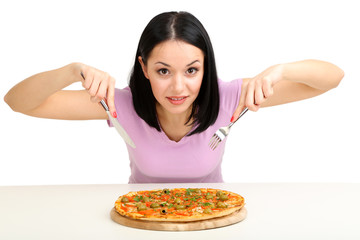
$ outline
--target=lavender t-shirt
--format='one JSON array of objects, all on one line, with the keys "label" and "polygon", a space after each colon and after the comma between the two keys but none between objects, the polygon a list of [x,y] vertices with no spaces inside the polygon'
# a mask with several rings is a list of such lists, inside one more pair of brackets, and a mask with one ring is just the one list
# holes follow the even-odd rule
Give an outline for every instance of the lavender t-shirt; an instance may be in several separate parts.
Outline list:
[{"label": "lavender t-shirt", "polygon": [[[129,87],[115,90],[115,103],[117,115],[117,119],[126,131],[136,145],[135,149],[128,145],[127,146],[130,162],[131,175],[129,179],[129,183],[157,183],[200,182],[223,182],[221,167],[222,160],[226,139],[213,151],[208,145],[209,141],[218,128],[229,124],[232,116],[238,104],[241,92],[241,78],[230,82],[224,82],[219,79],[220,105],[219,114],[216,122],[205,131],[188,137],[184,137],[178,142],[170,140],[163,131],[159,132],[154,128],[150,126],[137,115],[133,106],[131,91]],[[110,122],[108,120],[109,125],[112,126]]]}]

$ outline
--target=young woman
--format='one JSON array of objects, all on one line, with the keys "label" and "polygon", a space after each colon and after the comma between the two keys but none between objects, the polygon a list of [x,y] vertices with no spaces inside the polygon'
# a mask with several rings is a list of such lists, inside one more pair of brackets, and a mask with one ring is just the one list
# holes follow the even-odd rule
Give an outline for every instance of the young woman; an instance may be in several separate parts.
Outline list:
[{"label": "young woman", "polygon": [[[115,89],[115,80],[107,73],[81,63],[72,63],[61,68],[37,74],[26,79],[15,86],[5,95],[5,100],[14,111],[37,117],[57,119],[79,120],[94,119],[109,119],[106,113],[99,103],[104,98],[107,102],[111,113],[125,129],[135,144],[137,148],[128,147],[131,171],[129,183],[180,182],[222,182],[221,165],[226,139],[213,152],[208,145],[209,141],[218,128],[236,120],[242,110],[247,107],[254,112],[261,108],[301,100],[319,95],[337,86],[343,77],[343,71],[331,63],[315,60],[308,60],[271,66],[255,77],[234,80],[230,82],[224,82],[218,79],[213,50],[208,34],[200,22],[191,14],[184,12],[167,12],[154,17],[145,28],[140,39],[130,80],[129,87],[122,89]],[[81,81],[85,90],[67,91],[62,89],[71,84]]]}]

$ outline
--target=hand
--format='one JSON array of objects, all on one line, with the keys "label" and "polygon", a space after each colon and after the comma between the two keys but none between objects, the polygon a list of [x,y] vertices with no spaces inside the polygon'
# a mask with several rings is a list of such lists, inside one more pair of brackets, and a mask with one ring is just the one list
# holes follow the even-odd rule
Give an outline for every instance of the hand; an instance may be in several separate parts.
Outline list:
[{"label": "hand", "polygon": [[281,80],[283,76],[283,65],[276,65],[267,69],[258,75],[253,78],[248,79],[244,80],[242,85],[241,92],[240,100],[238,106],[233,115],[231,119],[231,122],[235,121],[239,116],[246,106],[250,110],[256,112],[261,106],[269,97],[273,95],[274,91],[273,90],[273,86]]},{"label": "hand", "polygon": [[115,83],[115,79],[107,73],[86,65],[82,65],[81,67],[82,85],[87,91],[91,97],[89,98],[93,102],[99,102],[104,99],[105,99],[109,108],[111,114],[115,119],[117,116],[114,101]]}]

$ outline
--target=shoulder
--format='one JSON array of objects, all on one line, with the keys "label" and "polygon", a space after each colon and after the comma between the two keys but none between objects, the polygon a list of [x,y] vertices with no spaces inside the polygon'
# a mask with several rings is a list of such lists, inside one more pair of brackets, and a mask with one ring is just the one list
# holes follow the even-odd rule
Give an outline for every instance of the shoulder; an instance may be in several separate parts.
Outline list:
[{"label": "shoulder", "polygon": [[220,79],[218,81],[220,97],[222,98],[226,97],[226,98],[230,96],[231,95],[238,95],[240,91],[241,93],[241,88],[243,80],[242,78],[238,78],[230,81],[224,81]]},{"label": "shoulder", "polygon": [[242,83],[245,80],[242,78],[239,78],[228,81],[224,81],[220,79],[218,79],[218,84],[220,93],[226,91],[233,91],[237,90],[237,88],[241,87]]},{"label": "shoulder", "polygon": [[121,89],[117,88],[115,90],[115,96],[124,97],[131,97],[132,93],[131,95],[131,91],[129,87],[126,87]]},{"label": "shoulder", "polygon": [[241,91],[241,89],[242,87],[247,85],[252,78],[237,78],[239,79],[235,79],[228,82],[223,81],[219,79],[218,81],[219,85],[219,89],[220,93],[223,92],[232,92]]},{"label": "shoulder", "polygon": [[122,89],[116,88],[115,91],[115,105],[119,104],[123,105],[121,104],[129,105],[127,104],[132,103],[132,95],[131,91],[129,87],[126,87]]},{"label": "shoulder", "polygon": [[228,113],[232,114],[235,110],[237,106],[240,99],[241,91],[241,87],[243,82],[243,78],[239,78],[229,81],[223,81],[219,79],[218,82],[219,86],[220,104],[220,108],[224,110]]},{"label": "shoulder", "polygon": [[115,106],[118,112],[121,108],[121,112],[126,111],[130,112],[134,111],[131,91],[129,87],[126,87],[121,89],[117,88],[115,90],[115,96],[114,101],[115,99]]}]

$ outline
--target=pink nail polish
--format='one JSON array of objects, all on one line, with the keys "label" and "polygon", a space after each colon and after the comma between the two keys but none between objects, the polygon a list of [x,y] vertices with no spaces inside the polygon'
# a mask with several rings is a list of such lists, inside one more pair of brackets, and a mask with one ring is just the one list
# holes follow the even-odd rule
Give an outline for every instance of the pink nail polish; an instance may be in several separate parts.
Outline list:
[{"label": "pink nail polish", "polygon": [[233,122],[234,118],[234,117],[233,115],[230,121],[231,122]]},{"label": "pink nail polish", "polygon": [[117,113],[115,111],[113,114],[114,119],[115,118],[117,118]]}]

